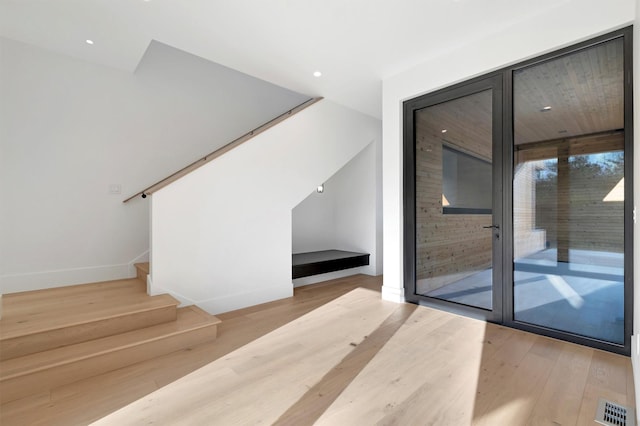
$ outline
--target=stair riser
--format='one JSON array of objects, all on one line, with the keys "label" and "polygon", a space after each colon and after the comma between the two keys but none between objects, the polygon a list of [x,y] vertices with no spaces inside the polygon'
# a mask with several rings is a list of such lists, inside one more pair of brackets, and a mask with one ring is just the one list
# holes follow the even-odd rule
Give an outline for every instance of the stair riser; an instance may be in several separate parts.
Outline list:
[{"label": "stair riser", "polygon": [[149,274],[150,269],[149,264],[150,263],[138,263],[134,265],[136,269],[136,273],[137,279],[141,281],[146,285],[147,281],[147,277]]},{"label": "stair riser", "polygon": [[0,360],[6,360],[51,349],[109,336],[176,320],[176,305],[167,305],[148,310],[133,312],[67,327],[6,339],[0,340]]},{"label": "stair riser", "polygon": [[146,285],[147,281],[147,276],[148,274],[140,269],[137,269],[137,279],[141,281]]},{"label": "stair riser", "polygon": [[217,324],[212,324],[175,334],[107,351],[79,360],[72,360],[62,365],[54,366],[38,371],[0,381],[0,403],[4,403],[28,396],[38,392],[44,392],[53,388],[98,375],[183,349],[187,347],[200,344],[214,340],[217,334]]}]

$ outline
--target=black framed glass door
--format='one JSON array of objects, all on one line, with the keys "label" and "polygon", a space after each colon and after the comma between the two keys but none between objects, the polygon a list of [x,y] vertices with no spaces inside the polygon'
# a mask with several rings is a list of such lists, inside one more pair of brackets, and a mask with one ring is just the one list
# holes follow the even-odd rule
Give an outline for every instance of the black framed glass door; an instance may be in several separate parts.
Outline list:
[{"label": "black framed glass door", "polygon": [[552,337],[628,355],[631,349],[633,298],[633,192],[632,31],[629,27],[418,98],[404,102],[404,255],[405,300],[432,306]]},{"label": "black framed glass door", "polygon": [[508,316],[511,323],[525,329],[623,353],[630,344],[631,314],[629,290],[631,268],[629,243],[631,239],[629,189],[631,166],[627,152],[631,144],[627,126],[631,124],[625,102],[630,96],[625,91],[625,48],[625,37],[619,34],[512,70],[513,151],[512,220],[513,238],[511,298],[513,312]]},{"label": "black framed glass door", "polygon": [[419,303],[443,306],[492,321],[501,321],[502,311],[502,242],[501,238],[502,220],[502,161],[501,117],[502,113],[502,81],[500,76],[493,76],[405,104],[412,117],[411,123],[406,123],[411,136],[406,142],[412,150],[411,167],[405,167],[406,180],[416,183],[405,198],[407,211],[412,212],[415,223],[414,244],[415,250],[406,269],[415,275],[409,279],[416,284],[405,298]]}]

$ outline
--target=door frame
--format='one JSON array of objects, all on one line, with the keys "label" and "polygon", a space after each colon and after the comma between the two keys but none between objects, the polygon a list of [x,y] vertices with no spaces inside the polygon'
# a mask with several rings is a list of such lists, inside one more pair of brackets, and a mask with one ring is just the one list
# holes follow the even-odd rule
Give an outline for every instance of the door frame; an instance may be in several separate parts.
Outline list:
[{"label": "door frame", "polygon": [[[405,119],[403,124],[404,166],[403,174],[404,180],[403,196],[404,210],[404,234],[405,254],[404,259],[405,301],[430,306],[471,317],[497,323],[503,322],[502,299],[504,292],[502,288],[504,239],[502,235],[503,225],[503,140],[503,73],[496,72],[404,102],[403,106]],[[492,230],[493,237],[492,252],[492,310],[487,310],[418,294],[416,290],[416,185],[415,154],[415,113],[422,109],[484,91],[492,89],[492,127],[493,203],[492,208],[493,224],[499,226],[498,230]]]},{"label": "door frame", "polygon": [[[403,260],[405,301],[433,307],[459,314],[501,324],[509,327],[629,356],[631,352],[631,337],[633,333],[633,304],[634,300],[633,277],[634,270],[633,259],[634,200],[633,195],[633,68],[632,62],[633,42],[633,27],[629,26],[589,40],[566,47],[436,91],[403,102],[403,238],[404,256]],[[514,320],[513,279],[513,145],[513,73],[517,70],[606,42],[622,37],[624,46],[624,116],[625,190],[624,221],[625,230],[624,253],[624,345],[617,344]],[[496,246],[494,242],[494,281],[493,312],[489,315],[481,309],[416,294],[416,227],[415,143],[414,114],[416,110],[474,93],[482,90],[468,91],[494,79],[500,82],[501,96],[494,96],[494,159],[494,165],[499,161],[502,172],[501,176],[494,175],[494,214],[501,217],[494,219],[501,229],[499,249],[500,253],[496,253]],[[501,204],[499,209],[495,208],[496,200]],[[484,89],[498,89],[484,85]],[[496,281],[496,273],[502,275]],[[501,147],[500,152],[496,152],[496,147]],[[498,106],[496,98],[500,98]]]}]

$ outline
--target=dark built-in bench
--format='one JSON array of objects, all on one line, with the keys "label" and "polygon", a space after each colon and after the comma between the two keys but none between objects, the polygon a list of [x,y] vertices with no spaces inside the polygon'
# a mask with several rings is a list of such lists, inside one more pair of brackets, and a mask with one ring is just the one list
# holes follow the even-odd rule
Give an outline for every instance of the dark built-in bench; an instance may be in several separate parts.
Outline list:
[{"label": "dark built-in bench", "polygon": [[369,260],[370,254],[352,252],[337,250],[326,250],[322,251],[292,254],[292,275],[294,279],[352,268],[369,265]]}]

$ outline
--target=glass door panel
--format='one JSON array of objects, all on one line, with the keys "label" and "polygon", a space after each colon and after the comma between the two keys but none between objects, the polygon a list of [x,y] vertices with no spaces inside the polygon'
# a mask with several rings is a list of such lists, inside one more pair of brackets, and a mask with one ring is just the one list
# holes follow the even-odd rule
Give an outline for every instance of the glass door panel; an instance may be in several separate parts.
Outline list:
[{"label": "glass door panel", "polygon": [[416,283],[415,294],[491,311],[493,307],[494,272],[494,242],[499,236],[493,214],[494,203],[493,152],[493,90],[489,89],[416,110],[414,115],[415,129],[415,157]]},{"label": "glass door panel", "polygon": [[406,300],[556,338],[628,355],[631,349],[633,298],[633,218],[632,109],[631,28],[627,28],[457,85],[403,102],[403,168],[404,276]]},{"label": "glass door panel", "polygon": [[616,39],[517,71],[513,75],[514,147],[513,201],[514,320],[538,326],[618,344],[624,344],[624,244],[625,240],[624,183],[624,102],[623,39]]}]

